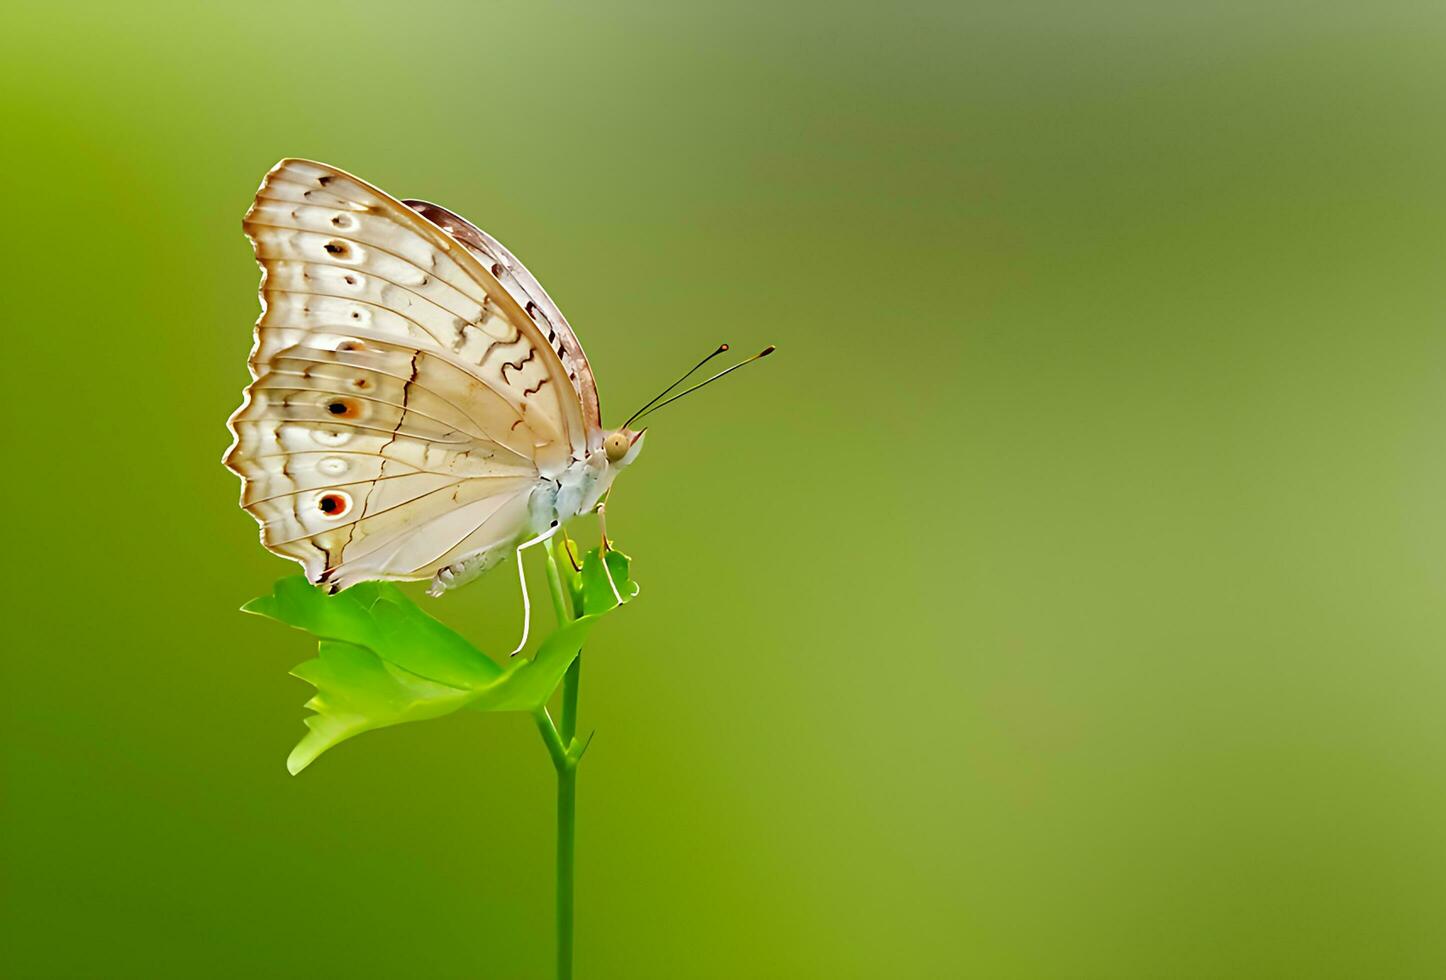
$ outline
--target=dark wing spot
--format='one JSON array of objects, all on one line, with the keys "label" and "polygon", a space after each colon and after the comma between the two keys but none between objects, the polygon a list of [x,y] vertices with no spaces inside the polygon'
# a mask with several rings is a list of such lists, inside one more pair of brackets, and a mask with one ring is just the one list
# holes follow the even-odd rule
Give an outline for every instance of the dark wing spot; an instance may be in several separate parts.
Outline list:
[{"label": "dark wing spot", "polygon": [[320,511],[328,516],[339,517],[347,513],[350,509],[350,499],[343,493],[329,492],[322,495],[317,502],[317,506]]},{"label": "dark wing spot", "polygon": [[333,179],[332,176],[327,175],[318,177],[318,182],[320,186],[324,187]]},{"label": "dark wing spot", "polygon": [[328,412],[333,415],[344,418],[354,418],[362,414],[362,407],[361,403],[349,397],[335,397],[326,406]]}]

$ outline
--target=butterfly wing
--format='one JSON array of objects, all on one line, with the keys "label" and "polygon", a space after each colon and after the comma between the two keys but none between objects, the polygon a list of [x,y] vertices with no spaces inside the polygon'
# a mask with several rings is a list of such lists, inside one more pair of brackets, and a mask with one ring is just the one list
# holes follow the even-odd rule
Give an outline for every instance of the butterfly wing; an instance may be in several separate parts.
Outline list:
[{"label": "butterfly wing", "polygon": [[591,450],[599,449],[603,438],[599,399],[594,376],[579,339],[559,309],[537,280],[515,256],[496,239],[446,208],[425,201],[408,199],[402,202],[445,231],[475,254],[544,334],[562,361],[582,406]]},{"label": "butterfly wing", "polygon": [[311,580],[342,588],[369,579],[417,579],[489,563],[530,530],[529,499],[534,489],[586,451],[589,430],[568,370],[542,331],[478,257],[438,227],[374,187],[324,164],[285,159],[267,175],[243,224],[262,268],[262,313],[250,362],[254,380],[230,425],[236,438],[224,462],[243,479],[242,505],[260,522],[265,546],[302,564]]}]

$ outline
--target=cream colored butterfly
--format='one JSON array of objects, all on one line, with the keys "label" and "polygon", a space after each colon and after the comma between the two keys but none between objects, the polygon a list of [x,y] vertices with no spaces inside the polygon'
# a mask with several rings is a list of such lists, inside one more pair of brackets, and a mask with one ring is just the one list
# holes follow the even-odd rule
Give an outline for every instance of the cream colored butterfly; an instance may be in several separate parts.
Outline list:
[{"label": "cream colored butterfly", "polygon": [[[334,592],[364,581],[432,579],[432,594],[463,584],[515,554],[524,591],[524,646],[530,609],[522,567],[523,550],[548,540],[568,518],[600,508],[617,474],[638,457],[644,431],[602,428],[595,379],[576,335],[540,285],[500,243],[450,211],[421,201],[399,201],[343,171],[318,163],[288,158],[269,171],[243,224],[262,269],[262,308],[249,365],[254,380],[229,424],[235,438],[223,462],[243,479],[241,505],[259,521],[264,546],[301,564],[310,580]],[[633,417],[655,409],[681,379]]]}]

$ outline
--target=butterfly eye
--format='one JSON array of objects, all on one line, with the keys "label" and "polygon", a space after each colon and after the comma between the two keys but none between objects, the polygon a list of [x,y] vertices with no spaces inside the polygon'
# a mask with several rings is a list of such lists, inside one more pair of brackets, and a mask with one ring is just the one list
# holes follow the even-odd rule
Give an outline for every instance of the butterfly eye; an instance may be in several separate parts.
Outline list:
[{"label": "butterfly eye", "polygon": [[317,500],[317,509],[328,518],[338,518],[344,515],[351,509],[352,503],[350,496],[344,492],[332,490],[322,494]]},{"label": "butterfly eye", "polygon": [[610,462],[616,463],[626,455],[630,444],[628,438],[621,432],[613,432],[604,439],[604,447],[607,458]]}]

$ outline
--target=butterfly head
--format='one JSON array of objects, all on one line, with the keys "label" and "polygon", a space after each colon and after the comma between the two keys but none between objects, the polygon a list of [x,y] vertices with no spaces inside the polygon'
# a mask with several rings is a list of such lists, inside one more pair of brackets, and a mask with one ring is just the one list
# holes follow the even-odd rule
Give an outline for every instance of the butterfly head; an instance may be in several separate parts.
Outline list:
[{"label": "butterfly head", "polygon": [[604,438],[603,447],[608,461],[613,467],[621,468],[630,464],[637,456],[641,449],[646,429],[637,431],[624,427],[610,433]]}]

